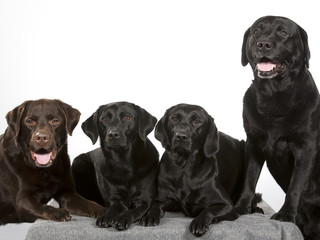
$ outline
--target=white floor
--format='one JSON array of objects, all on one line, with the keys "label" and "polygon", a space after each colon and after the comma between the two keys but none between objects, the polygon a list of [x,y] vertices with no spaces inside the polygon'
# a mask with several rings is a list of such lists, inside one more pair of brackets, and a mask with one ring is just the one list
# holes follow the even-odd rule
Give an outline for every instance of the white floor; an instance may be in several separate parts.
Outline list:
[{"label": "white floor", "polygon": [[7,224],[3,226],[0,226],[0,240],[24,240],[28,231],[29,227],[30,227],[31,223],[24,223],[20,224]]}]

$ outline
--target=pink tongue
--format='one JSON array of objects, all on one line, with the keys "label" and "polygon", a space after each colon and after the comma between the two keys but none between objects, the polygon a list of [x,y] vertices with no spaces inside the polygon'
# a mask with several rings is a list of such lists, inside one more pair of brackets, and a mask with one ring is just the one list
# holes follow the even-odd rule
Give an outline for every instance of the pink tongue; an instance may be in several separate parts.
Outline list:
[{"label": "pink tongue", "polygon": [[50,159],[51,159],[52,153],[44,154],[36,154],[35,152],[34,157],[35,157],[37,162],[40,164],[44,165],[49,163]]},{"label": "pink tongue", "polygon": [[258,63],[257,66],[259,71],[270,71],[274,68],[276,68],[276,64],[269,62],[264,62],[262,63]]}]

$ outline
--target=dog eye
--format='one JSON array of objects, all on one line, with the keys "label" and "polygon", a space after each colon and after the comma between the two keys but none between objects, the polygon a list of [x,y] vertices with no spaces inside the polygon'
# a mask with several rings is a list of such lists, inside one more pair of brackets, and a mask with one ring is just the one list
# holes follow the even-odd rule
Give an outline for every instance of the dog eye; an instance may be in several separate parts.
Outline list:
[{"label": "dog eye", "polygon": [[286,37],[288,35],[286,31],[281,31],[280,34],[281,36]]},{"label": "dog eye", "polygon": [[128,115],[126,115],[126,117],[125,115],[123,119],[127,121],[131,120],[131,117]]},{"label": "dog eye", "polygon": [[26,121],[26,125],[31,126],[33,126],[37,123],[35,121],[31,119],[27,119]]},{"label": "dog eye", "polygon": [[256,29],[255,31],[254,29],[253,35],[258,36],[260,33],[260,29]]},{"label": "dog eye", "polygon": [[178,118],[175,116],[174,116],[170,118],[171,122],[173,123],[177,123],[178,122]]},{"label": "dog eye", "polygon": [[59,124],[61,122],[57,119],[52,119],[50,122],[51,125],[55,126]]},{"label": "dog eye", "polygon": [[100,121],[104,123],[108,122],[108,118],[104,116],[103,115],[100,119]]},{"label": "dog eye", "polygon": [[193,123],[194,126],[198,126],[201,125],[201,121],[199,120],[194,120]]}]

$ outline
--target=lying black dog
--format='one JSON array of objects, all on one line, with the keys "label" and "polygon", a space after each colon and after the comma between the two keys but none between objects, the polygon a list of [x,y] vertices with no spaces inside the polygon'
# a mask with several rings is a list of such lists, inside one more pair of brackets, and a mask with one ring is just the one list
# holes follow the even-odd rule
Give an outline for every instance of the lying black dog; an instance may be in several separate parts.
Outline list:
[{"label": "lying black dog", "polygon": [[[86,200],[77,194],[73,182],[70,167],[70,161],[67,152],[67,132],[71,135],[79,120],[80,112],[68,105],[58,100],[43,100],[30,101],[25,102],[8,113],[6,117],[9,126],[0,138],[0,224],[24,222],[32,222],[39,218],[58,221],[66,221],[71,219],[70,213],[80,215],[92,217],[99,217],[105,212],[105,208],[93,202]],[[61,208],[55,208],[45,204],[52,198],[57,200]]]},{"label": "lying black dog", "polygon": [[294,222],[299,225],[305,236],[309,236],[313,239],[320,239],[320,200],[320,182],[319,173],[320,169],[319,148],[320,99],[318,90],[308,69],[310,55],[306,31],[289,19],[281,17],[268,16],[259,19],[245,32],[242,50],[242,61],[243,67],[250,62],[254,75],[254,80],[244,97],[244,106],[243,111],[244,127],[247,135],[246,156],[249,162],[244,191],[240,200],[236,206],[237,210],[242,213],[250,211],[251,200],[253,199],[257,182],[263,165],[266,159],[268,168],[277,182],[286,194],[285,202],[279,212],[271,217],[278,220]]},{"label": "lying black dog", "polygon": [[87,198],[95,201],[104,204],[108,209],[104,216],[97,220],[98,227],[108,227],[112,226],[119,230],[125,230],[134,222],[140,220],[143,215],[147,212],[155,195],[156,185],[156,176],[159,160],[158,152],[147,136],[153,129],[157,120],[145,110],[134,104],[123,102],[118,102],[102,106],[90,117],[82,124],[82,128],[86,135],[92,140],[93,145],[100,136],[101,147],[91,152],[82,154],[75,159],[72,166],[74,179],[79,193]]},{"label": "lying black dog", "polygon": [[158,188],[157,197],[146,216],[141,220],[141,224],[145,226],[151,226],[158,225],[161,217],[164,215],[165,211],[182,211],[185,215],[195,218],[188,229],[196,236],[201,236],[209,229],[209,225],[224,220],[235,220],[238,216],[233,207],[233,203],[237,200],[240,194],[243,182],[244,168],[244,149],[245,143],[237,140],[225,134],[218,132],[213,119],[203,108],[194,105],[180,104],[168,109],[165,114],[156,126],[155,135],[157,139],[161,142],[166,151],[163,155],[160,164],[160,171],[158,177]]}]

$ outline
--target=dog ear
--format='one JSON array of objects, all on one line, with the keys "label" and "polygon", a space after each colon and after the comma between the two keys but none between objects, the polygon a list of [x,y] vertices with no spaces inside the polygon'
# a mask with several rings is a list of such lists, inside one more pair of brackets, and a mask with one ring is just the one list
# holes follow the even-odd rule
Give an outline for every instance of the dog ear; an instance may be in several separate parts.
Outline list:
[{"label": "dog ear", "polygon": [[97,141],[99,135],[98,130],[98,125],[97,121],[98,115],[98,110],[90,116],[85,122],[83,122],[81,127],[83,131],[91,140],[94,145]]},{"label": "dog ear", "polygon": [[210,120],[209,121],[209,127],[206,139],[204,145],[204,153],[207,158],[213,157],[218,151],[219,149],[219,135],[218,131],[214,122],[214,119],[210,116],[209,115]]},{"label": "dog ear", "polygon": [[169,139],[164,127],[166,119],[166,113],[158,122],[155,129],[155,138],[161,142],[163,149],[164,147],[166,150],[169,145],[170,144]]},{"label": "dog ear", "polygon": [[20,129],[20,124],[23,113],[25,110],[27,106],[30,101],[27,101],[23,103],[15,108],[11,111],[7,113],[6,118],[8,124],[10,128],[13,132],[15,137],[16,137],[19,135]]},{"label": "dog ear", "polygon": [[308,39],[308,37],[307,33],[302,27],[298,26],[300,36],[303,43],[304,51],[304,60],[307,68],[309,68],[309,60],[311,56],[309,48]]},{"label": "dog ear", "polygon": [[243,66],[246,66],[248,64],[248,60],[246,54],[246,50],[247,50],[246,48],[248,37],[250,33],[250,28],[248,29],[247,30],[244,35],[242,47],[242,55],[241,62]]},{"label": "dog ear", "polygon": [[77,125],[79,121],[81,113],[76,109],[65,103],[59,100],[56,100],[60,109],[62,112],[65,118],[66,123],[66,127],[67,133],[71,136],[74,129]]},{"label": "dog ear", "polygon": [[138,124],[138,130],[140,138],[144,141],[146,141],[147,136],[154,128],[157,121],[158,120],[144,109],[136,105],[135,106],[136,111],[138,114],[139,119]]}]

